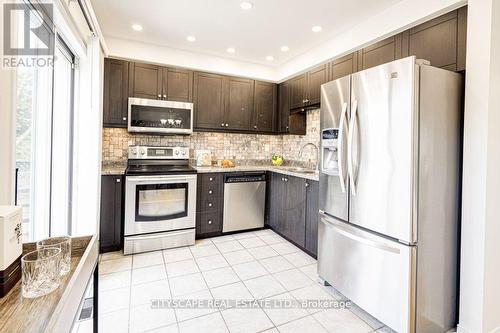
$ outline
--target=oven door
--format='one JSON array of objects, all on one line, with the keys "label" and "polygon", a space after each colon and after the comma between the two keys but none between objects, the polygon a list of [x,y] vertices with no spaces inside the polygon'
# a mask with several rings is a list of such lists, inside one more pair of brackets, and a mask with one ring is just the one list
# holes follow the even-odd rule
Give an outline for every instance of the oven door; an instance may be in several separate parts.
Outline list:
[{"label": "oven door", "polygon": [[127,176],[126,181],[125,204],[125,236],[190,228],[195,228],[196,190],[197,175],[173,175],[171,176]]}]

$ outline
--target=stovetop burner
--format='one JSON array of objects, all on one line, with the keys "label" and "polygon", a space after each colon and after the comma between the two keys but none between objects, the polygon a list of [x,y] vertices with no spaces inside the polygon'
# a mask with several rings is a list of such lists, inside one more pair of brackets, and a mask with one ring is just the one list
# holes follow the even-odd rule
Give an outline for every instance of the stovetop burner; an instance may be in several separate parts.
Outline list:
[{"label": "stovetop burner", "polygon": [[126,175],[158,175],[181,174],[190,174],[198,172],[189,165],[189,148],[185,147],[159,147],[137,146],[129,146],[129,157],[126,171]]},{"label": "stovetop burner", "polygon": [[149,175],[186,174],[196,173],[197,171],[193,168],[188,165],[148,165],[143,164],[141,165],[129,165],[126,170],[126,175],[138,175],[145,174]]}]

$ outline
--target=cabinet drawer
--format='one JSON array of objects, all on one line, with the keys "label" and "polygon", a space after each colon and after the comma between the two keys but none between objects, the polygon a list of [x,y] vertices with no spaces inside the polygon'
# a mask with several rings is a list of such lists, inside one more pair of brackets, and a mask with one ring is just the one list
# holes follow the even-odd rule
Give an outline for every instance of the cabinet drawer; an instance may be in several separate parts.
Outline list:
[{"label": "cabinet drawer", "polygon": [[214,212],[212,213],[198,213],[197,217],[198,221],[197,225],[198,225],[200,229],[197,234],[205,234],[218,232],[222,232],[222,216],[221,212]]},{"label": "cabinet drawer", "polygon": [[211,173],[209,174],[205,174],[201,175],[200,174],[202,187],[215,187],[219,186],[222,182],[223,175],[221,174],[217,174]]},{"label": "cabinet drawer", "polygon": [[204,197],[206,198],[201,198],[200,203],[201,203],[197,209],[201,212],[211,212],[220,211],[221,203],[221,198],[217,197]]}]

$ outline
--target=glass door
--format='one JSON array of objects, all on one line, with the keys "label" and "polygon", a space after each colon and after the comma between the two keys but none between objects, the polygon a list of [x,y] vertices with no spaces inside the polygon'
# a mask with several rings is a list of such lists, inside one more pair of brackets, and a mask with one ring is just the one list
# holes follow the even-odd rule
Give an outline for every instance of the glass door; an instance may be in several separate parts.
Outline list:
[{"label": "glass door", "polygon": [[138,222],[149,222],[171,220],[187,216],[188,212],[188,183],[175,183],[171,184],[158,184],[136,185],[136,198],[135,221]]}]

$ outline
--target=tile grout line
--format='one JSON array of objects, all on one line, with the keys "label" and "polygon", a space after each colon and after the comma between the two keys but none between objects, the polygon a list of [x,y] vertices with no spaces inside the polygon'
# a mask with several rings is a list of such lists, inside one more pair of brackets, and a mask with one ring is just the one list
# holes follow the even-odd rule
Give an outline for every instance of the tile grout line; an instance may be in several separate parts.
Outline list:
[{"label": "tile grout line", "polygon": [[[219,313],[219,314],[221,317],[228,332],[230,332],[229,328],[226,321],[225,320],[223,314],[222,316],[222,311],[219,310],[221,309],[217,309],[217,311],[213,313]],[[210,294],[212,297],[212,299],[215,299],[213,294],[212,293],[211,289],[206,281],[204,276],[201,272],[201,270],[200,269],[200,273],[202,277],[202,278],[206,285]],[[195,259],[195,262],[198,267],[199,270],[200,268],[198,264]],[[193,252],[192,254],[191,248],[189,248],[190,251],[194,258]],[[219,250],[216,246],[218,252],[223,256]],[[223,257],[224,259],[225,261],[225,258]],[[213,244],[213,241],[212,242]]]},{"label": "tile grout line", "polygon": [[[172,300],[173,298],[173,296],[170,284],[167,267],[167,263],[165,261],[163,250],[161,250],[161,254],[163,261],[165,271],[166,279],[169,290],[169,294],[171,298]],[[179,331],[177,314],[175,310],[176,309],[173,309],[175,321],[176,321],[175,324],[177,328],[178,333]],[[165,327],[167,327],[166,325]]]}]

